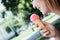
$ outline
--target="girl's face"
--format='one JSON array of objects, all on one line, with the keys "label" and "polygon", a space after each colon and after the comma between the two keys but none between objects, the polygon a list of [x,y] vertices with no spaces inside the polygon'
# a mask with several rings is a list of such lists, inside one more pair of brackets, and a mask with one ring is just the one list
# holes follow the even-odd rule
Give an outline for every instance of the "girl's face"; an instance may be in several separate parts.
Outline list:
[{"label": "girl's face", "polygon": [[38,9],[44,14],[48,13],[49,11],[49,10],[46,4],[47,4],[46,1],[47,0],[34,0],[32,1],[33,7]]}]

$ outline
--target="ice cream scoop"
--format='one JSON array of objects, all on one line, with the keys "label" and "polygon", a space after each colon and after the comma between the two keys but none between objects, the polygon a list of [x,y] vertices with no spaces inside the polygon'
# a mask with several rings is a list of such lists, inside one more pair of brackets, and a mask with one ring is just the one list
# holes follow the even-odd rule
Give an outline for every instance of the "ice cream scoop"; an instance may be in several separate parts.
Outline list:
[{"label": "ice cream scoop", "polygon": [[40,26],[44,26],[41,20],[40,21],[40,17],[36,14],[32,14],[30,18],[30,19],[33,23],[38,25],[40,28]]}]

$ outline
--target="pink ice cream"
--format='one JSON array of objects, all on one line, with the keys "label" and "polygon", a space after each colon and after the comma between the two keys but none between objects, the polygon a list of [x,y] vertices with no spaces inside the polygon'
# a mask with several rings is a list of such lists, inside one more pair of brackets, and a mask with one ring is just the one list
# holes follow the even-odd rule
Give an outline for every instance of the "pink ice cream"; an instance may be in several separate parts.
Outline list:
[{"label": "pink ice cream", "polygon": [[39,16],[36,14],[32,14],[30,18],[30,19],[33,23],[38,25],[39,26],[43,26],[43,25],[42,21],[41,21]]},{"label": "pink ice cream", "polygon": [[39,17],[37,14],[32,14],[30,18],[30,19],[32,22],[40,18]]}]

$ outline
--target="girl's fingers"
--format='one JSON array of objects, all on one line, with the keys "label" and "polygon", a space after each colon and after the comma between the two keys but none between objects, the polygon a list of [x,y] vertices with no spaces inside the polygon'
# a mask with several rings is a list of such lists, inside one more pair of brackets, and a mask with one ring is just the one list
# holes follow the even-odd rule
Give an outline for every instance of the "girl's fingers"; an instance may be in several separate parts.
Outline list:
[{"label": "girl's fingers", "polygon": [[48,30],[45,28],[39,31],[45,36],[49,34],[50,33],[49,30]]},{"label": "girl's fingers", "polygon": [[43,21],[41,22],[45,25],[43,26],[50,26],[51,24]]},{"label": "girl's fingers", "polygon": [[47,32],[43,33],[43,37],[44,36],[50,35],[49,34],[48,30]]},{"label": "girl's fingers", "polygon": [[55,29],[55,27],[49,23],[45,22],[42,22],[49,31],[54,31]]},{"label": "girl's fingers", "polygon": [[40,28],[40,32],[44,32],[43,33],[47,32],[47,29],[46,30],[45,28],[41,30]]},{"label": "girl's fingers", "polygon": [[42,35],[46,37],[54,37],[55,35],[55,30],[54,26],[46,22],[41,22],[45,25],[42,27],[43,26],[38,26],[37,24],[37,28],[39,28]]},{"label": "girl's fingers", "polygon": [[48,31],[40,31],[42,35],[46,37],[47,36],[51,33]]}]

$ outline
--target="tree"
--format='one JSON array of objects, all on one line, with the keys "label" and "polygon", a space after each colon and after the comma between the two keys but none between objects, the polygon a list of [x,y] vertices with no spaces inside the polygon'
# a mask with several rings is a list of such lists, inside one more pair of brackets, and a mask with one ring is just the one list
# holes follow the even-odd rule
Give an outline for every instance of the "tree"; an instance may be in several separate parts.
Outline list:
[{"label": "tree", "polygon": [[[15,14],[16,16],[20,13],[21,13],[25,16],[23,17],[22,15],[23,22],[24,20],[27,25],[30,21],[30,19],[29,19],[31,14],[36,13],[41,16],[42,16],[41,12],[38,10],[33,8],[31,1],[32,0],[2,0],[1,4],[2,2],[6,8],[7,12],[9,10],[11,10],[14,16]],[[4,11],[3,14],[3,18],[5,14],[5,13]],[[20,15],[20,17],[21,17],[21,16]]]},{"label": "tree", "polygon": [[20,0],[2,0],[1,4],[2,3],[3,3],[7,10],[11,10],[15,16],[17,14],[18,10],[17,5],[18,7],[19,1]]}]

